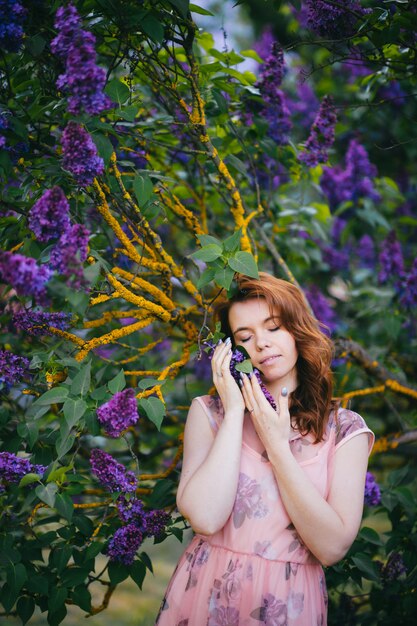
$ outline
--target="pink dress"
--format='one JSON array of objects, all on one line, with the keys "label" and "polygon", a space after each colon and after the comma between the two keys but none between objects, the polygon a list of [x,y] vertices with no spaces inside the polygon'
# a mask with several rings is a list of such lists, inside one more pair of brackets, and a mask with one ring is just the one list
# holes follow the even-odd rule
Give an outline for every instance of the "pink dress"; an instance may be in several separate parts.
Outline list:
[{"label": "pink dress", "polygon": [[[179,562],[170,582],[156,622],[158,626],[306,626],[324,626],[327,622],[327,595],[324,573],[321,565],[303,544],[290,520],[282,503],[271,465],[247,415],[244,423],[240,475],[233,512],[222,530],[210,536],[195,535]],[[326,498],[329,491],[334,454],[337,449],[357,434],[365,432],[369,434],[369,451],[372,447],[374,438],[361,416],[349,410],[339,409],[336,417],[333,412],[330,416],[324,441],[314,445],[312,436],[301,436],[296,430],[289,441],[293,454],[319,492]],[[194,400],[201,404],[215,432],[223,417],[222,405],[217,397],[203,396]]]}]

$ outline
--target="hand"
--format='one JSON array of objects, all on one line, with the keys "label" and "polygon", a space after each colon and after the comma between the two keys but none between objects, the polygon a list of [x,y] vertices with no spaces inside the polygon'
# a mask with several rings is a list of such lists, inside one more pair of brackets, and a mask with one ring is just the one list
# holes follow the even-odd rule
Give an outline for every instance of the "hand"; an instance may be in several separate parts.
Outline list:
[{"label": "hand", "polygon": [[244,373],[242,376],[242,393],[245,401],[246,407],[250,414],[256,431],[266,449],[281,442],[288,443],[291,430],[291,420],[288,403],[288,393],[285,387],[282,388],[278,401],[278,407],[276,412],[266,398],[255,375],[250,378]]},{"label": "hand", "polygon": [[223,405],[225,413],[238,412],[243,416],[245,408],[243,397],[239,387],[230,372],[230,365],[232,357],[232,349],[229,337],[224,343],[222,342],[218,344],[214,351],[212,359],[212,364],[213,380],[218,393]]}]

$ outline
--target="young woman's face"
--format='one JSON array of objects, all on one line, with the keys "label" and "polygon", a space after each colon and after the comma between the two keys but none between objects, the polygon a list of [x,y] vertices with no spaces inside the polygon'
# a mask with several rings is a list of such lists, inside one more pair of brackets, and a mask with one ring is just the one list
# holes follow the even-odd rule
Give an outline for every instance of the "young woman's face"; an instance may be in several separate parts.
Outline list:
[{"label": "young woman's face", "polygon": [[298,354],[293,336],[282,326],[279,317],[272,315],[265,298],[254,298],[241,302],[237,302],[232,305],[229,311],[229,323],[235,344],[243,346],[247,351],[251,359],[253,366],[260,370],[266,383],[278,382],[292,391],[297,385],[296,363],[298,358]]}]

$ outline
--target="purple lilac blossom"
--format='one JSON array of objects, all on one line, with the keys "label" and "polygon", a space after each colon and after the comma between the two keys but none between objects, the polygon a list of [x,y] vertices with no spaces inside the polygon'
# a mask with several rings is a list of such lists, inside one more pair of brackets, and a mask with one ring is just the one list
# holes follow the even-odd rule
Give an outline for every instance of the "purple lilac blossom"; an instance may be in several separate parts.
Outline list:
[{"label": "purple lilac blossom", "polygon": [[33,296],[38,303],[43,304],[46,302],[46,284],[51,277],[52,271],[48,268],[44,266],[39,266],[34,258],[28,257],[10,252],[0,250],[0,280],[12,286],[20,296]]},{"label": "purple lilac blossom", "polygon": [[404,260],[401,245],[397,238],[396,232],[392,230],[382,244],[379,258],[380,270],[378,276],[378,280],[380,284],[384,284],[393,279],[397,285],[404,275]]},{"label": "purple lilac blossom", "polygon": [[98,156],[96,147],[89,133],[80,125],[73,121],[70,121],[64,130],[62,135],[63,161],[62,166],[71,173],[80,185],[90,185],[93,181],[95,177],[101,175],[104,171],[104,162],[102,158]]},{"label": "purple lilac blossom", "polygon": [[[6,130],[9,126],[9,121],[8,114],[4,111],[0,111],[0,132]],[[1,133],[0,135],[0,149],[5,147],[6,145],[6,139]]]},{"label": "purple lilac blossom", "polygon": [[359,0],[348,0],[335,6],[323,0],[306,0],[305,3],[307,9],[306,24],[307,28],[322,37],[339,38],[343,38],[351,36],[355,31],[355,27],[359,18],[367,12],[361,5]]},{"label": "purple lilac blossom", "polygon": [[315,316],[324,326],[324,330],[328,329],[332,333],[337,329],[338,325],[336,315],[328,300],[316,285],[311,285],[306,290],[306,296],[311,306]]},{"label": "purple lilac blossom", "polygon": [[0,385],[3,384],[8,389],[12,386],[17,384],[28,373],[30,361],[25,357],[19,356],[8,350],[0,350]]},{"label": "purple lilac blossom", "polygon": [[134,497],[129,500],[123,495],[118,498],[117,503],[118,514],[122,521],[129,524],[134,523],[144,534],[146,530],[146,514],[143,503],[142,501]]},{"label": "purple lilac blossom", "polygon": [[121,433],[138,421],[139,417],[135,393],[133,389],[129,388],[116,393],[109,401],[97,408],[96,412],[98,420],[109,436],[114,438],[119,437]]},{"label": "purple lilac blossom", "polygon": [[374,476],[369,470],[366,474],[366,478],[364,495],[364,499],[365,503],[369,506],[375,506],[381,503],[381,494],[379,486],[376,481]]},{"label": "purple lilac blossom", "polygon": [[357,251],[357,255],[359,259],[359,263],[361,267],[368,268],[373,268],[375,264],[375,246],[373,240],[368,234],[364,234],[361,238],[358,243]]},{"label": "purple lilac blossom", "polygon": [[282,82],[285,70],[283,50],[278,42],[274,42],[269,55],[261,67],[259,79],[256,84],[263,99],[262,115],[267,121],[269,125],[268,130],[268,135],[279,144],[284,144],[288,142],[288,133],[291,128],[290,112],[286,103],[286,99],[284,93],[279,87]]},{"label": "purple lilac blossom", "polygon": [[27,11],[19,0],[0,0],[0,49],[6,50],[11,52],[15,52],[19,50],[24,35],[23,24]]},{"label": "purple lilac blossom", "polygon": [[13,453],[7,452],[0,452],[0,488],[4,488],[5,483],[18,483],[27,473],[35,473],[41,475],[43,475],[46,470],[46,466],[33,464],[26,458],[20,457]]},{"label": "purple lilac blossom", "polygon": [[51,313],[42,311],[28,310],[24,309],[15,313],[13,316],[13,323],[16,329],[28,332],[32,335],[37,336],[52,335],[48,328],[51,327],[64,331],[70,326],[72,319],[72,313],[56,312]]},{"label": "purple lilac blossom", "polygon": [[166,526],[170,520],[170,514],[163,510],[152,510],[146,513],[146,532],[147,536],[152,536],[156,538],[162,535],[165,530]]},{"label": "purple lilac blossom", "polygon": [[113,102],[102,92],[106,81],[106,73],[104,69],[96,65],[95,38],[92,33],[85,31],[81,28],[81,21],[76,9],[72,4],[67,7],[58,9],[56,16],[55,25],[59,33],[51,44],[52,51],[65,63],[65,73],[61,74],[57,81],[57,88],[69,94],[68,105],[68,112],[78,114],[83,111],[93,115],[111,107]]},{"label": "purple lilac blossom", "polygon": [[320,181],[320,185],[324,193],[327,195],[331,209],[335,210],[341,203],[367,197],[376,202],[380,200],[380,196],[375,189],[372,179],[378,174],[376,168],[370,161],[366,150],[356,139],[350,141],[345,160],[345,168],[338,166],[333,168],[329,167],[325,167]]},{"label": "purple lilac blossom", "polygon": [[50,264],[59,274],[68,279],[68,283],[75,288],[81,288],[85,282],[83,271],[83,264],[87,258],[89,233],[88,229],[83,224],[75,224],[64,233],[51,251],[50,256]]},{"label": "purple lilac blossom", "polygon": [[334,106],[330,96],[325,96],[322,101],[320,107],[310,131],[310,134],[305,144],[305,151],[299,154],[300,161],[311,167],[328,160],[328,153],[333,144],[335,136],[335,127],[337,120]]},{"label": "purple lilac blossom", "polygon": [[109,454],[97,448],[92,450],[90,458],[90,462],[93,474],[95,475],[101,484],[111,492],[131,492],[136,490],[137,484],[137,479],[134,473],[126,469],[122,464],[118,462]]},{"label": "purple lilac blossom", "polygon": [[131,565],[133,562],[137,551],[143,541],[143,535],[140,530],[139,527],[134,524],[129,524],[116,530],[113,536],[110,540],[106,549],[106,553],[109,557],[111,561],[116,561],[126,565]]},{"label": "purple lilac blossom", "polygon": [[310,85],[305,81],[302,80],[297,83],[297,99],[289,99],[288,105],[291,115],[297,116],[297,123],[304,127],[309,128],[314,122],[317,109],[319,105],[318,99]]},{"label": "purple lilac blossom", "polygon": [[331,269],[335,271],[344,271],[349,269],[349,261],[350,255],[348,247],[343,248],[339,248],[336,243],[336,247],[324,245],[321,246],[323,261],[328,264]]},{"label": "purple lilac blossom", "polygon": [[406,275],[404,280],[401,286],[401,291],[400,304],[414,313],[416,311],[417,303],[417,257],[414,261],[409,273]]},{"label": "purple lilac blossom", "polygon": [[265,61],[270,53],[272,47],[276,40],[273,34],[271,26],[268,25],[263,31],[259,40],[254,43],[254,49],[260,57]]},{"label": "purple lilac blossom", "polygon": [[383,568],[382,573],[382,577],[385,582],[391,582],[395,580],[404,574],[407,574],[407,568],[404,563],[402,555],[397,552],[392,552]]},{"label": "purple lilac blossom", "polygon": [[39,241],[46,242],[51,239],[58,238],[69,229],[70,225],[69,211],[70,209],[68,201],[62,189],[58,186],[54,186],[43,194],[30,210],[28,223],[30,228],[34,233],[36,237]]}]

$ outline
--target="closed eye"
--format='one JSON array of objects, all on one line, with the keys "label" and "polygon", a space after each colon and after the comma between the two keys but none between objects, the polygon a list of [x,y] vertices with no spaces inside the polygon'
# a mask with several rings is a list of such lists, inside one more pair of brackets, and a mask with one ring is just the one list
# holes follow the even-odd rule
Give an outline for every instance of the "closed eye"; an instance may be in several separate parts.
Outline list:
[{"label": "closed eye", "polygon": [[280,329],[281,328],[280,324],[279,326],[277,326],[268,330],[270,330],[270,332],[274,332]]}]

